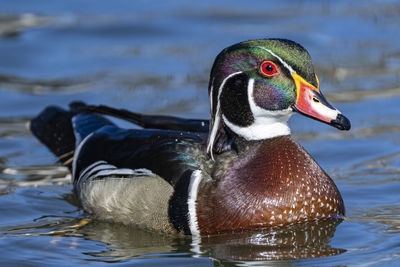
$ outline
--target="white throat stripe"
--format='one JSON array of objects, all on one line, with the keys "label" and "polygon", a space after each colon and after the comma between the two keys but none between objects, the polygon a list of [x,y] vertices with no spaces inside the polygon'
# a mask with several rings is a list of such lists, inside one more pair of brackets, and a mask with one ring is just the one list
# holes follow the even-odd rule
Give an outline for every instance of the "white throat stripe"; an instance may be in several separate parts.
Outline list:
[{"label": "white throat stripe", "polygon": [[256,105],[253,95],[254,87],[254,79],[249,79],[248,86],[248,100],[250,107],[250,109],[254,119],[254,122],[249,126],[245,127],[236,125],[228,120],[224,115],[222,117],[225,123],[232,131],[241,136],[247,140],[258,140],[267,139],[279,136],[288,135],[290,134],[290,129],[288,125],[287,126],[287,121],[292,114],[293,114],[293,110],[290,108],[283,110],[272,111],[266,110]]}]

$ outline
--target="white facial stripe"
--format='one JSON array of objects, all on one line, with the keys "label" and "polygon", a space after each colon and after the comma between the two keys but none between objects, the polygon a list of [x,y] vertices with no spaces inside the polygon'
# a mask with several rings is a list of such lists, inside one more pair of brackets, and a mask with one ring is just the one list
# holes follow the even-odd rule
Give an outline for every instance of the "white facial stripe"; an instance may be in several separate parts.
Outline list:
[{"label": "white facial stripe", "polygon": [[213,93],[214,85],[215,77],[212,78],[212,79],[210,91],[209,97],[210,103],[210,107],[211,107],[210,109],[212,114],[213,100]]},{"label": "white facial stripe", "polygon": [[296,73],[291,66],[287,63],[281,58],[273,52],[270,50],[266,48],[260,46],[256,46],[259,48],[264,50],[265,51],[266,51],[276,58],[289,70],[290,74]]},{"label": "white facial stripe", "polygon": [[244,127],[238,126],[229,121],[224,115],[222,116],[225,123],[232,131],[241,136],[247,140],[258,140],[267,139],[279,136],[286,135],[290,135],[290,129],[287,124],[287,121],[292,114],[293,114],[293,110],[290,108],[284,110],[272,111],[266,110],[256,105],[253,95],[254,87],[254,79],[249,79],[248,86],[248,100],[253,117],[254,121],[250,126]]},{"label": "white facial stripe", "polygon": [[[211,156],[212,160],[214,160],[212,150],[212,145],[213,145],[216,134],[217,133],[212,133],[218,129],[218,127],[213,127],[211,133],[209,137],[209,142],[207,146],[207,153],[209,153],[210,149],[210,143],[211,145]],[[210,103],[210,114],[213,114],[213,94],[215,77],[213,77],[212,80],[209,97]],[[217,113],[219,113],[219,112],[218,108],[217,111],[214,117],[215,117],[214,121],[214,125],[212,125],[212,126],[220,124],[219,123],[219,118],[217,117]],[[217,124],[217,120],[218,118],[218,122]]]},{"label": "white facial stripe", "polygon": [[192,235],[195,236],[199,236],[200,234],[197,218],[196,208],[196,204],[198,192],[199,185],[202,179],[202,175],[200,170],[195,170],[192,174],[190,179],[190,183],[188,189],[188,201],[187,199],[189,218],[189,227]]},{"label": "white facial stripe", "polygon": [[211,155],[212,160],[214,160],[213,153],[213,145],[215,141],[215,138],[217,133],[218,127],[220,123],[220,113],[219,104],[218,102],[217,109],[216,114],[215,114],[213,126],[209,137],[209,142],[207,146],[207,153],[210,153]]},{"label": "white facial stripe", "polygon": [[[214,161],[212,150],[213,150],[213,146],[217,132],[220,122],[220,97],[222,90],[222,89],[226,82],[228,80],[232,77],[241,73],[243,72],[239,71],[231,74],[226,77],[222,82],[218,90],[217,106],[216,109],[214,116],[214,120],[210,134],[208,143],[207,148],[207,153],[211,153],[211,157]],[[214,111],[213,113],[212,99],[211,101],[211,111],[213,115]],[[212,91],[211,89],[210,98],[211,100],[212,98]]]}]

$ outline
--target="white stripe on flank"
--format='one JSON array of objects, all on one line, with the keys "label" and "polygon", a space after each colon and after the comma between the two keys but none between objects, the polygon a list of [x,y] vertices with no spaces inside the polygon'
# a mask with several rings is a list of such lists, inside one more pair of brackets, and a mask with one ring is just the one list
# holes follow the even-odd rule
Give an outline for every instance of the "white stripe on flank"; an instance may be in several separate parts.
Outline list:
[{"label": "white stripe on flank", "polygon": [[120,169],[110,169],[102,170],[95,174],[94,177],[95,178],[103,176],[110,176],[129,175],[154,175],[152,172],[146,169],[138,169],[141,170],[147,170],[145,171],[139,171],[131,169],[126,168],[122,168]]},{"label": "white stripe on flank", "polygon": [[212,128],[209,137],[207,148],[207,153],[210,153],[212,160],[214,160],[213,155],[213,146],[217,132],[220,122],[220,97],[222,90],[222,89],[225,84],[227,80],[236,75],[242,73],[242,71],[241,71],[230,74],[226,77],[222,82],[218,90],[217,106],[216,108],[215,115],[212,109],[212,105],[211,108],[212,114],[214,114],[214,118]]},{"label": "white stripe on flank", "polygon": [[289,70],[290,74],[296,73],[291,66],[287,63],[281,58],[273,52],[270,50],[266,48],[259,46],[257,46],[257,47],[266,51],[276,58]]},{"label": "white stripe on flank", "polygon": [[[115,166],[109,165],[104,161],[97,161],[86,168],[81,172],[77,181],[78,182],[80,182],[82,179],[83,181],[85,180],[93,174],[94,172],[108,168],[108,169],[113,168],[115,169]],[[106,167],[107,166],[109,167]]]},{"label": "white stripe on flank", "polygon": [[222,117],[225,123],[232,131],[241,136],[247,140],[258,140],[267,139],[279,136],[286,135],[290,135],[290,129],[287,123],[288,119],[293,113],[292,109],[290,108],[283,110],[272,111],[266,110],[256,105],[253,95],[254,87],[254,79],[249,79],[248,86],[248,100],[253,117],[254,121],[250,126],[244,127],[238,126],[229,121],[224,115]]},{"label": "white stripe on flank", "polygon": [[121,168],[117,168],[116,166],[109,164],[105,161],[97,161],[89,166],[83,171],[82,171],[77,183],[84,182],[89,179],[94,179],[100,177],[110,176],[110,177],[114,176],[118,177],[119,176],[129,175],[136,176],[154,176],[154,173],[147,169],[142,168],[138,169]]},{"label": "white stripe on flank", "polygon": [[196,170],[192,173],[188,190],[188,201],[187,199],[189,218],[189,228],[193,236],[199,236],[200,234],[199,228],[198,225],[196,209],[196,204],[198,192],[199,185],[201,181],[202,177],[201,171],[200,170]]},{"label": "white stripe on flank", "polygon": [[86,168],[84,169],[86,170],[82,171],[80,176],[82,176],[86,174],[86,172],[90,171],[93,168],[97,166],[102,164],[106,164],[107,162],[103,160],[99,160],[101,161],[97,161],[93,163]]},{"label": "white stripe on flank", "polygon": [[[78,182],[87,180],[89,178],[96,172],[107,170],[113,170],[117,169],[114,165],[110,165],[105,162],[104,164],[99,165],[95,167],[90,170],[89,171],[87,167],[84,171],[85,172],[86,172],[85,174],[81,174],[79,177]],[[93,175],[96,176],[97,174]]]}]

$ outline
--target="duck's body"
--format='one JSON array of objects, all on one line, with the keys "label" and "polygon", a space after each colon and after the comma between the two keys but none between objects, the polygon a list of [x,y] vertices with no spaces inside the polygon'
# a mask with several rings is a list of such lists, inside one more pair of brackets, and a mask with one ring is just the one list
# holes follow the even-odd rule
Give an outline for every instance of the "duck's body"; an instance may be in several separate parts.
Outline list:
[{"label": "duck's body", "polygon": [[[271,50],[281,42],[283,47],[297,49],[294,56],[305,52],[297,44],[284,40],[258,40],[241,43],[225,50],[218,56],[211,75],[210,90],[212,117],[209,134],[204,131],[209,121],[187,120],[163,116],[148,116],[136,114],[134,122],[148,129],[122,129],[92,111],[103,112],[104,108],[92,109],[82,104],[74,104],[69,112],[55,107],[49,107],[33,120],[31,126],[33,133],[53,151],[72,170],[74,186],[85,210],[99,219],[141,225],[152,229],[189,234],[213,234],[222,232],[280,226],[324,218],[337,218],[344,215],[344,205],[340,193],[332,180],[303,148],[290,137],[286,121],[294,109],[342,129],[350,128],[348,121],[330,106],[320,94],[316,78],[307,72],[303,73],[315,86],[299,78],[290,66]],[[310,94],[302,93],[306,89],[312,90],[325,107],[310,108]],[[260,82],[254,73],[254,67],[269,79]],[[285,88],[291,76],[293,88],[279,94],[280,87]],[[247,58],[240,64],[233,64],[232,59]],[[255,54],[245,52],[244,48],[258,50]],[[66,155],[74,149],[73,161]],[[306,94],[306,100],[301,101],[301,94]],[[280,79],[275,83],[271,79],[276,76]],[[108,109],[106,114],[117,115]],[[267,81],[273,86],[265,87]],[[264,51],[270,58],[265,59]],[[129,113],[121,116],[128,118]]]}]

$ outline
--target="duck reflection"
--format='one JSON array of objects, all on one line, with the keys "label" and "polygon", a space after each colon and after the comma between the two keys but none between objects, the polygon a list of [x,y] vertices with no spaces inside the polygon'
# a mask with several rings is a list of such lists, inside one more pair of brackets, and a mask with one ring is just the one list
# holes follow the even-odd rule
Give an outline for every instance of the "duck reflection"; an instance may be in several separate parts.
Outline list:
[{"label": "duck reflection", "polygon": [[317,221],[286,227],[254,232],[246,232],[197,238],[185,236],[168,235],[123,225],[94,221],[84,226],[80,232],[88,239],[102,242],[106,244],[103,251],[84,253],[96,258],[100,261],[118,261],[136,258],[164,256],[173,252],[175,257],[180,255],[198,257],[212,257],[215,261],[232,260],[238,261],[271,260],[284,260],[323,257],[337,255],[343,253],[344,249],[330,247],[329,242],[341,220],[331,220],[327,221]]},{"label": "duck reflection", "polygon": [[337,255],[346,251],[344,249],[334,248],[329,245],[329,241],[333,236],[336,228],[341,220],[329,220],[325,221],[317,221],[295,225],[288,227],[273,229],[262,232],[246,232],[239,234],[218,236],[206,238],[202,238],[200,248],[216,258],[239,260],[281,260],[311,258],[323,257]]}]

